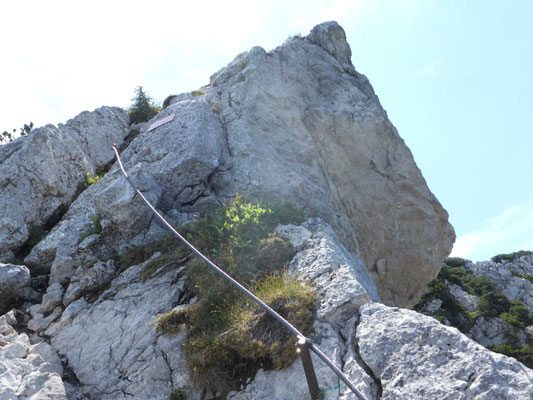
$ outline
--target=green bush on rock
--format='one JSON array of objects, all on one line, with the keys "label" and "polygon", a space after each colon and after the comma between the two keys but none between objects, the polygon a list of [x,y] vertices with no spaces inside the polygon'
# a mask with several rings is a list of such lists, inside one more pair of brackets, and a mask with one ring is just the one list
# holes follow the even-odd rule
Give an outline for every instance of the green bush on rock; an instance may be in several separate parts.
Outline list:
[{"label": "green bush on rock", "polygon": [[[174,334],[179,332],[179,324],[188,323],[188,335],[184,346],[188,365],[195,383],[209,392],[224,394],[237,388],[260,368],[272,369],[286,367],[296,358],[295,338],[272,317],[250,301],[197,258],[191,258],[187,264],[189,279],[187,285],[191,296],[197,296],[198,300],[193,306],[179,306],[169,312],[158,317],[157,328],[161,333]],[[292,323],[305,334],[311,334],[313,314],[317,298],[312,288],[299,282],[285,273],[285,267],[295,253],[290,243],[272,234],[273,230],[280,222],[298,224],[304,221],[304,213],[290,202],[281,202],[269,204],[248,201],[238,194],[235,199],[224,206],[214,214],[184,228],[187,238],[216,264],[262,299]],[[178,245],[161,252],[158,266],[168,262],[169,258],[180,259],[188,252]]]}]

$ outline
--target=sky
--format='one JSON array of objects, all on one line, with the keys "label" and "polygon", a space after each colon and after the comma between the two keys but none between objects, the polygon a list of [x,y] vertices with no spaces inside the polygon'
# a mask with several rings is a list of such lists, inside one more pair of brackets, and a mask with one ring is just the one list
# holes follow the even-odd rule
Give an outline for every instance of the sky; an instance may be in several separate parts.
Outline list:
[{"label": "sky", "polygon": [[209,83],[209,76],[227,64],[240,53],[256,46],[271,50],[295,34],[307,35],[314,25],[334,19],[345,29],[355,68],[368,77],[389,117],[410,149],[430,188],[448,212],[457,235],[452,255],[476,261],[487,260],[496,254],[533,249],[533,65],[533,0],[414,0],[214,1],[84,1],[27,0],[23,2],[4,2],[0,16],[0,131],[18,128],[31,121],[37,126],[63,123],[85,110],[92,110],[103,105],[129,107],[136,87],[140,85],[159,103],[169,95],[190,91]]}]

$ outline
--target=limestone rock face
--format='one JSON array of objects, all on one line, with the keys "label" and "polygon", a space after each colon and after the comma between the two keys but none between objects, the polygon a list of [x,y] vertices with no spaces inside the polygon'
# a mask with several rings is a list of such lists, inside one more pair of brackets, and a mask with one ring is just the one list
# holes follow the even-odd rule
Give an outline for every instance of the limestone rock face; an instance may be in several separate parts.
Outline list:
[{"label": "limestone rock face", "polygon": [[[387,117],[367,79],[356,71],[350,61],[350,51],[342,29],[334,21],[316,26],[309,36],[302,39],[294,38],[268,53],[257,47],[239,56],[230,65],[213,76],[206,92],[216,109],[226,135],[232,168],[212,176],[211,184],[217,196],[228,197],[237,192],[255,197],[271,199],[282,197],[290,198],[305,208],[309,215],[321,217],[332,226],[350,250],[359,252],[368,269],[372,271],[380,296],[387,304],[413,306],[421,294],[425,284],[435,277],[454,240],[454,233],[447,220],[447,214],[429,190],[408,149]],[[377,263],[382,271],[378,275]]]},{"label": "limestone rock face", "polygon": [[389,307],[376,303],[368,303],[361,307],[360,321],[356,331],[361,356],[380,380],[383,388],[382,399],[498,399],[529,400],[533,391],[533,371],[511,358],[491,352],[463,335],[456,329],[442,325],[433,318],[424,316],[412,311]]},{"label": "limestone rock face", "polygon": [[[304,208],[309,216],[322,218],[333,228],[347,248],[359,255],[372,275],[382,300],[389,304],[413,306],[419,298],[425,285],[435,277],[454,240],[453,230],[447,220],[447,214],[429,190],[408,149],[387,117],[367,79],[356,71],[350,60],[351,51],[341,27],[333,21],[315,27],[308,37],[291,39],[269,53],[258,47],[238,56],[233,62],[211,77],[211,83],[203,88],[200,96],[180,95],[146,126],[150,126],[167,117],[170,121],[139,135],[123,153],[124,164],[134,181],[153,192],[156,206],[166,214],[204,212],[212,210],[238,193],[268,201],[287,198]],[[116,166],[88,193],[83,192],[60,226],[26,258],[29,265],[44,265],[52,268],[52,281],[70,278],[73,264],[84,262],[76,259],[77,244],[64,237],[65,232],[81,233],[90,227],[91,214],[101,214],[108,227],[122,230],[107,236],[113,238],[112,246],[121,248],[138,233],[143,239],[150,228],[151,218],[142,204],[130,205],[134,192],[128,188]]]},{"label": "limestone rock face", "polygon": [[93,173],[113,159],[112,143],[121,143],[128,132],[129,119],[126,112],[119,108],[103,107],[91,113],[85,112],[64,124],[57,127],[50,125],[36,129],[27,136],[0,147],[0,236],[0,257],[5,259],[21,248],[27,239],[32,225],[53,225],[73,200],[79,183],[83,182],[86,172]]}]

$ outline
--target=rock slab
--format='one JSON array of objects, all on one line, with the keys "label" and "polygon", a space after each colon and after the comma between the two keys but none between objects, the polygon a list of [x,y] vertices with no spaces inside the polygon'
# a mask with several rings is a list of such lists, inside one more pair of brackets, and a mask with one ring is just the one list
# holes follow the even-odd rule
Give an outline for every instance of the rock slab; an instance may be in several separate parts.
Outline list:
[{"label": "rock slab", "polygon": [[409,310],[388,307],[377,303],[368,303],[361,307],[360,321],[356,331],[361,356],[381,382],[383,391],[381,399],[487,399],[530,400],[533,392],[533,372],[514,359],[490,351],[462,334],[455,328],[444,326],[434,319]]}]

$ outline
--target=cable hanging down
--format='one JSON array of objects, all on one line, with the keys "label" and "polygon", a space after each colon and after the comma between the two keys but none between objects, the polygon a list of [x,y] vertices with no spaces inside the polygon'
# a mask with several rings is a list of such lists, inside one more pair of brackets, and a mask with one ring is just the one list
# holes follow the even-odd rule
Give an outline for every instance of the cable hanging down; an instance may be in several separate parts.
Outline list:
[{"label": "cable hanging down", "polygon": [[301,343],[305,343],[309,349],[313,351],[326,365],[328,365],[339,378],[353,393],[359,400],[366,400],[364,396],[360,393],[341,370],[321,351],[314,344],[311,339],[306,337],[295,327],[274,310],[210,260],[198,250],[177,231],[173,228],[171,224],[161,215],[136,186],[126,172],[123,166],[118,148],[115,143],[113,146],[119,166],[124,176],[133,189],[168,229],[182,242],[198,257],[214,270],[217,274],[228,281],[251,300],[257,304],[295,335]]}]

